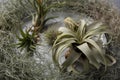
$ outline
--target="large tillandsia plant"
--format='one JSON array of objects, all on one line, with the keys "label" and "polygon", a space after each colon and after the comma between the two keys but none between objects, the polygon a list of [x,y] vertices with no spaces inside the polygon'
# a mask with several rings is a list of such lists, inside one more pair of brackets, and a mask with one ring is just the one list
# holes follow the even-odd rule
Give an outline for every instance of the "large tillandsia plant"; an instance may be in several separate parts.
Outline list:
[{"label": "large tillandsia plant", "polygon": [[[105,71],[107,66],[112,66],[116,61],[113,57],[107,54],[106,53],[102,45],[101,44],[100,38],[98,37],[98,39],[94,39],[96,35],[99,36],[101,35],[104,34],[108,34],[109,32],[109,31],[108,27],[104,25],[100,22],[96,22],[91,24],[92,25],[86,25],[86,22],[83,20],[82,19],[80,24],[79,24],[74,21],[70,18],[69,17],[64,20],[66,27],[62,27],[58,30],[62,33],[59,35],[58,36],[53,45],[52,51],[53,59],[54,63],[62,70],[60,71],[65,71],[67,70],[72,71],[78,73],[82,73],[80,74],[86,73],[90,70],[91,66],[94,68],[98,69],[102,66],[100,65],[105,65]],[[66,58],[64,62],[60,63],[60,55],[66,51],[66,49],[70,49],[65,53],[65,58]]]}]

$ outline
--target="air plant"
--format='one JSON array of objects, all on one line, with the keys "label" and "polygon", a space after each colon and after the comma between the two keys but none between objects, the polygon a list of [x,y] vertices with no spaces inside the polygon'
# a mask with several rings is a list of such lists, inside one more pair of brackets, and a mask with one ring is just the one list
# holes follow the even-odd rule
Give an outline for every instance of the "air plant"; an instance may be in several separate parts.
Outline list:
[{"label": "air plant", "polygon": [[[33,15],[32,23],[32,27],[30,27],[28,31],[27,29],[25,33],[21,28],[21,32],[20,30],[22,38],[18,37],[18,39],[20,43],[16,44],[20,46],[17,48],[21,48],[23,51],[23,48],[26,48],[27,49],[27,53],[28,52],[34,51],[34,49],[33,49],[34,48],[38,41],[39,39],[40,41],[39,37],[40,39],[39,33],[44,29],[46,22],[50,20],[51,19],[56,18],[54,17],[46,17],[51,8],[56,7],[54,6],[59,6],[57,5],[58,3],[53,4],[49,5],[47,3],[48,0],[33,0],[33,2],[30,1],[32,0],[28,0],[35,9],[36,11]],[[33,34],[28,34],[31,33]],[[33,48],[30,48],[32,47],[33,47]]]},{"label": "air plant", "polygon": [[[84,74],[88,73],[92,65],[92,68],[99,69],[103,64],[105,67],[105,71],[107,67],[107,66],[111,66],[116,63],[116,61],[112,56],[108,55],[103,47],[100,42],[101,42],[99,36],[96,41],[94,38],[96,35],[109,34],[110,32],[110,31],[107,26],[100,22],[96,22],[89,25],[86,25],[86,22],[83,20],[82,19],[80,24],[79,24],[75,22],[75,21],[68,17],[68,18],[65,19],[64,22],[66,26],[59,29],[59,30],[61,33],[61,34],[57,36],[57,38],[54,43],[53,45],[52,52],[53,60],[56,66],[57,65],[59,67],[62,72],[66,71],[66,70],[70,72],[74,72],[80,74]],[[63,55],[64,52],[65,57],[65,61],[61,63],[60,62],[60,55]],[[66,50],[66,54],[65,52]]]},{"label": "air plant", "polygon": [[17,46],[18,44],[18,48],[21,48],[21,51],[25,49],[29,54],[27,54],[33,56],[33,52],[35,51],[35,46],[37,45],[37,41],[39,40],[37,40],[39,37],[33,33],[30,33],[29,30],[23,31],[21,28],[20,31],[21,36],[17,36],[18,41]]},{"label": "air plant", "polygon": [[57,24],[58,23],[54,24],[50,26],[49,27],[45,32],[46,41],[48,45],[52,46],[53,45],[55,40],[56,40],[58,35],[60,34],[58,30],[59,28]]}]

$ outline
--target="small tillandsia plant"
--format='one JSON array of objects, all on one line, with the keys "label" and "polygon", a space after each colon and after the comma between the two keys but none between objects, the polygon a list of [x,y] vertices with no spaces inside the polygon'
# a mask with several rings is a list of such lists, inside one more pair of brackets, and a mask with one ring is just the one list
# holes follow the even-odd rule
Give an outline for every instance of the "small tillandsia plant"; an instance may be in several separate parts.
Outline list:
[{"label": "small tillandsia plant", "polygon": [[[107,66],[111,66],[116,63],[116,61],[112,56],[108,55],[103,47],[103,45],[101,45],[100,37],[97,37],[99,38],[95,40],[94,38],[96,35],[99,36],[103,34],[109,34],[110,32],[107,26],[100,22],[95,22],[89,25],[86,25],[86,22],[83,20],[81,20],[80,24],[77,23],[69,17],[64,20],[65,26],[66,27],[62,27],[58,30],[62,33],[61,34],[57,36],[57,38],[54,43],[53,45],[52,52],[53,60],[56,66],[57,65],[63,73],[65,71],[74,72],[80,74],[84,74],[88,73],[92,65],[92,69],[93,68],[99,69],[103,64],[105,67],[105,71],[107,67]],[[60,55],[64,55],[62,54],[64,53],[65,60],[61,63],[60,62]]]},{"label": "small tillandsia plant", "polygon": [[31,16],[33,17],[32,22],[32,26],[28,28],[30,29],[26,30],[25,29],[25,33],[21,28],[20,33],[21,37],[17,37],[19,41],[18,45],[17,43],[19,49],[20,47],[22,51],[25,47],[27,50],[27,52],[33,53],[33,52],[35,49],[35,45],[36,45],[39,40],[40,42],[40,38],[39,33],[44,29],[46,22],[50,20],[50,19],[54,19],[56,17],[46,17],[49,12],[51,9],[52,8],[60,5],[63,3],[59,3],[49,4],[51,5],[47,4],[47,2],[49,0],[28,0],[34,8],[35,9],[35,13]]},{"label": "small tillandsia plant", "polygon": [[59,25],[58,26],[56,22],[55,24],[54,24],[50,26],[49,27],[45,32],[45,35],[46,39],[45,39],[47,43],[49,46],[53,46],[54,42],[55,41],[57,37],[60,33],[58,30],[60,28]]},{"label": "small tillandsia plant", "polygon": [[29,56],[33,56],[33,52],[35,51],[35,47],[37,44],[37,38],[35,34],[36,33],[31,33],[29,30],[23,31],[21,28],[20,31],[21,36],[16,36],[19,42],[17,43],[18,47],[19,49],[20,47],[20,51],[26,50],[28,54],[26,55]]}]

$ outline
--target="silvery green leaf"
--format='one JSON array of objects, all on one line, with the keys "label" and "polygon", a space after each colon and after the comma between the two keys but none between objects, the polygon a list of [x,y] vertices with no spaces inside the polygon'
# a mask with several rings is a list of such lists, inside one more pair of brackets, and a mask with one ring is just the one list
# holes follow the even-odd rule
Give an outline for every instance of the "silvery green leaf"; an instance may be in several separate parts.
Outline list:
[{"label": "silvery green leaf", "polygon": [[83,52],[83,53],[88,59],[90,64],[94,65],[97,69],[99,69],[101,65],[99,63],[96,59],[92,54],[92,50],[90,48],[87,43],[84,43],[76,47],[79,49]]}]

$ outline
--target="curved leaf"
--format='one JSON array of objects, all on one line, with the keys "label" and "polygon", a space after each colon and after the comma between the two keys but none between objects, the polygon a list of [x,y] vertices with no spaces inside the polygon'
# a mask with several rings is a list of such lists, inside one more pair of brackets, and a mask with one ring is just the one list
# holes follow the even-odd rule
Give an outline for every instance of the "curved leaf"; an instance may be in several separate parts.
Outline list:
[{"label": "curved leaf", "polygon": [[[107,64],[105,58],[105,54],[97,44],[94,40],[90,39],[86,39],[85,42],[89,43],[91,45],[95,48],[94,51],[95,51],[95,55],[92,55],[96,57],[96,60],[104,64],[105,66],[105,68]],[[96,48],[97,52],[95,50]]]},{"label": "curved leaf", "polygon": [[88,59],[90,63],[90,64],[94,65],[98,70],[100,66],[99,61],[98,63],[95,57],[94,57],[90,48],[87,43],[84,43],[76,47],[79,49],[83,52],[83,53]]},{"label": "curved leaf", "polygon": [[77,59],[78,61],[79,56],[80,58],[81,53],[77,53],[76,51],[72,50],[71,49],[71,54],[70,55],[67,59],[62,65],[62,70],[66,69],[68,67],[73,64]]},{"label": "curved leaf", "polygon": [[59,55],[62,54],[63,51],[68,48],[71,44],[71,42],[68,42],[64,44],[59,46],[60,47],[54,48],[52,49],[53,53],[52,51],[53,61],[54,61],[56,65],[60,67],[59,60]]},{"label": "curved leaf", "polygon": [[43,25],[47,24],[45,23],[52,19],[58,18],[56,17],[49,17],[43,21]]},{"label": "curved leaf", "polygon": [[87,26],[87,31],[89,31],[100,27],[104,24],[101,22],[95,21],[97,22],[94,22]]},{"label": "curved leaf", "polygon": [[83,20],[81,20],[80,27],[79,25],[78,31],[81,35],[82,37],[85,33],[85,26],[86,22]]},{"label": "curved leaf", "polygon": [[69,33],[64,33],[66,34],[62,34],[58,36],[53,45],[54,45],[61,39],[66,38],[70,38],[74,37],[74,35]]},{"label": "curved leaf", "polygon": [[52,46],[54,47],[52,48],[56,47],[61,46],[61,45],[66,43],[69,42],[74,43],[75,42],[75,38],[67,38],[63,39],[59,42]]},{"label": "curved leaf", "polygon": [[105,56],[107,64],[107,66],[111,66],[116,63],[116,59],[113,57],[107,54]]},{"label": "curved leaf", "polygon": [[21,29],[23,28],[20,28],[20,33],[23,38],[27,37],[26,36],[25,32]]},{"label": "curved leaf", "polygon": [[111,31],[107,30],[107,27],[106,26],[102,26],[100,27],[99,27],[95,29],[87,31],[84,37],[83,38],[83,39],[90,38],[96,35],[105,33],[109,33]]}]

